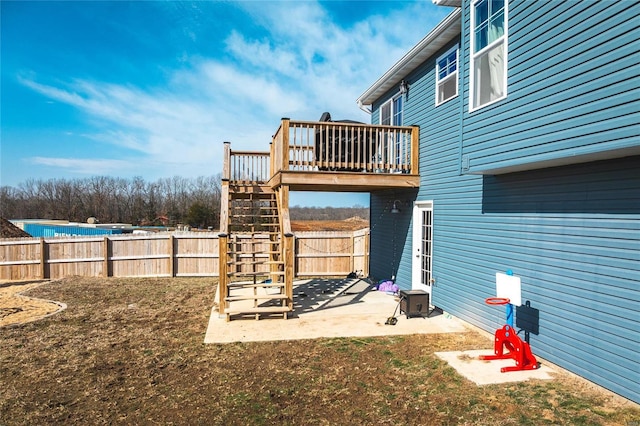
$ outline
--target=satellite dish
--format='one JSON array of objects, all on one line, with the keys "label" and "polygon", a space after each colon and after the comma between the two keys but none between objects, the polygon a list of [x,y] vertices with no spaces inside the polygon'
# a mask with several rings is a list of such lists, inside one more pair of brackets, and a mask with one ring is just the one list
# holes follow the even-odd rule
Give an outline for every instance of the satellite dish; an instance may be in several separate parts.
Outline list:
[{"label": "satellite dish", "polygon": [[87,223],[90,224],[97,224],[98,222],[98,220],[94,217],[90,217],[87,219]]}]

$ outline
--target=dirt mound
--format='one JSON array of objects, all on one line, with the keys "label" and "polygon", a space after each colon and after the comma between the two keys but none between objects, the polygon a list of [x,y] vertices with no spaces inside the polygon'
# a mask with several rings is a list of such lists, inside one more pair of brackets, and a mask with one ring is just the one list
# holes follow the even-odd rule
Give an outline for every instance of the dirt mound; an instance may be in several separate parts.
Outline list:
[{"label": "dirt mound", "polygon": [[28,238],[32,236],[16,226],[12,223],[6,219],[0,216],[0,238]]}]

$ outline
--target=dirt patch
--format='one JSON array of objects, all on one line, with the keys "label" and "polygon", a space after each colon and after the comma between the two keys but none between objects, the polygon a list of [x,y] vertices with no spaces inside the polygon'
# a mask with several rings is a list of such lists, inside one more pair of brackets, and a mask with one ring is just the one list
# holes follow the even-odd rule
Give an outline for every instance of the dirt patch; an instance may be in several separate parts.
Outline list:
[{"label": "dirt patch", "polygon": [[292,232],[301,231],[354,231],[366,228],[369,226],[369,221],[365,219],[355,217],[347,219],[335,221],[327,220],[320,220],[312,221],[308,220],[300,221],[292,220],[291,223]]},{"label": "dirt patch", "polygon": [[615,397],[566,374],[556,380],[494,385],[479,387],[456,373],[448,364],[435,356],[433,352],[490,348],[491,340],[477,332],[368,338],[339,338],[293,341],[207,345],[202,343],[214,298],[215,281],[209,278],[139,279],[74,278],[46,284],[30,291],[30,296],[65,302],[69,307],[61,313],[16,327],[0,327],[0,424],[204,424],[219,425],[274,424],[400,424],[405,425],[442,424],[493,425],[500,424],[559,424],[628,425],[640,421],[640,408]]},{"label": "dirt patch", "polygon": [[42,282],[23,282],[13,283],[10,282],[6,283],[0,283],[0,327],[19,324],[40,319],[64,309],[65,305],[52,301],[29,297],[26,293],[42,285]]}]

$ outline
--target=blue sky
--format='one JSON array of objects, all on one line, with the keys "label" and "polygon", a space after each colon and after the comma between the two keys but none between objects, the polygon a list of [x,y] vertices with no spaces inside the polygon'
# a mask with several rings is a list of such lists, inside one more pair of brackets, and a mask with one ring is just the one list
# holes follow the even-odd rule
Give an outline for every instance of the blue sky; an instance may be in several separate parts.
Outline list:
[{"label": "blue sky", "polygon": [[[369,116],[357,107],[355,99],[435,26],[450,10],[427,1],[245,1],[158,2],[4,1],[0,2],[1,36],[0,145],[0,185],[16,186],[28,179],[81,178],[96,175],[129,177],[140,176],[149,181],[172,176],[197,177],[220,173],[223,141],[231,141],[233,150],[266,150],[282,116],[298,120],[317,120],[324,110],[336,117],[369,122]],[[291,204],[310,205],[368,205],[367,195],[294,194]]]}]

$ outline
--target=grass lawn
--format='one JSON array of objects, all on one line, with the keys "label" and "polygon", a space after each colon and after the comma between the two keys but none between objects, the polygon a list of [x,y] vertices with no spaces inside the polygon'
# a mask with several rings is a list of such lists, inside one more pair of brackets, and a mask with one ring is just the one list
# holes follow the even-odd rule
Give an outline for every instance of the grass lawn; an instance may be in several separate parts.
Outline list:
[{"label": "grass lawn", "polygon": [[491,348],[487,337],[474,333],[372,338],[350,338],[242,344],[204,345],[203,340],[214,296],[215,282],[211,278],[135,279],[73,278],[43,285],[28,295],[67,303],[68,308],[59,314],[19,326],[0,328],[0,425],[85,424],[111,424],[246,425],[250,424],[471,425],[579,424],[640,425],[640,408],[563,372],[555,380],[479,387],[463,378],[433,354],[437,351]]}]

